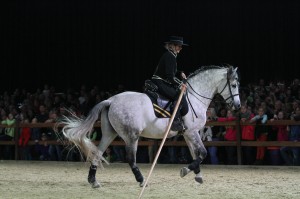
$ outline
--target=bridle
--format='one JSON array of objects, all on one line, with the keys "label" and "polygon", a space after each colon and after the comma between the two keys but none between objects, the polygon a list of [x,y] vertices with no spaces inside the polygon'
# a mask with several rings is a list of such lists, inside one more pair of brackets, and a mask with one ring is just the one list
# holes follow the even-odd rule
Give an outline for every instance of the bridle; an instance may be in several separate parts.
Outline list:
[{"label": "bridle", "polygon": [[[228,85],[229,93],[230,91],[230,96],[228,98],[224,99],[226,103],[228,109],[229,107],[230,109],[233,108],[234,97],[237,96],[239,96],[239,94],[234,94],[233,96],[232,91],[230,84],[230,78],[228,74],[228,71],[227,74],[227,79],[226,83],[224,87],[219,94],[223,94],[222,93]],[[231,100],[229,103],[228,100],[231,99]]]},{"label": "bridle", "polygon": [[[234,94],[233,96],[232,91],[230,85],[230,78],[227,70],[227,76],[226,83],[222,90],[217,94],[220,94],[220,96],[227,86],[228,86],[230,94],[230,96],[228,98],[224,99],[226,103],[227,108],[231,109],[233,107],[234,97],[240,95],[238,94]],[[187,90],[187,95],[186,93],[187,99],[187,100],[189,104],[192,109],[192,110],[195,115],[197,119],[198,117],[190,101],[188,94],[189,93],[195,97],[196,99],[204,104],[204,102],[200,100],[197,96],[198,96],[202,98],[208,99],[212,101],[216,101],[215,100],[214,98],[207,97],[200,94],[196,92],[189,82],[187,80],[186,82],[189,87],[193,92],[189,92],[191,91],[188,89]],[[227,101],[231,99],[231,102],[229,102]],[[196,97],[195,94],[197,95]]]}]

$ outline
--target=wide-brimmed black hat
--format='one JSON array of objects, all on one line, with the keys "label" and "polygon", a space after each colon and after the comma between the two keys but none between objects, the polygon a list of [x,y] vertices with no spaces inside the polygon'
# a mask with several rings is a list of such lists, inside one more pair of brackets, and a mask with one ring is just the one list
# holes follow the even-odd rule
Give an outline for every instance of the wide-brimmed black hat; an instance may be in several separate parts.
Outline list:
[{"label": "wide-brimmed black hat", "polygon": [[163,42],[166,43],[172,43],[178,45],[182,45],[187,46],[189,45],[183,42],[183,37],[175,36],[170,36],[169,41]]}]

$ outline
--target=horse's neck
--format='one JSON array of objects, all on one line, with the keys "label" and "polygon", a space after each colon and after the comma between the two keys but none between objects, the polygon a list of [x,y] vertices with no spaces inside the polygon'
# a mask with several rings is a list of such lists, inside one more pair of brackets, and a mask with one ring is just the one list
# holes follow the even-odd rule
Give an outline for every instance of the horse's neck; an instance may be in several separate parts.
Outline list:
[{"label": "horse's neck", "polygon": [[188,88],[190,93],[191,91],[192,97],[190,94],[190,97],[193,102],[193,103],[197,104],[204,109],[207,110],[208,106],[210,105],[211,101],[215,94],[217,90],[218,83],[220,80],[215,73],[211,73],[211,72],[206,71],[204,72],[199,74],[190,79],[189,82],[191,86],[194,89]]}]

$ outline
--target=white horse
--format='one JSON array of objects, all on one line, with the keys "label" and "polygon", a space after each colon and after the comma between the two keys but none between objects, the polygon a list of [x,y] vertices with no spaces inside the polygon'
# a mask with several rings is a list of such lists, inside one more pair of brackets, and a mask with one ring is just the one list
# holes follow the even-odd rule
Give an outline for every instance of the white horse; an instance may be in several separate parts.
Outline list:
[{"label": "white horse", "polygon": [[[126,145],[127,160],[137,181],[143,187],[144,178],[136,164],[136,155],[139,137],[162,139],[169,122],[169,118],[157,118],[154,112],[152,103],[149,97],[145,93],[131,92],[123,92],[99,103],[93,107],[86,119],[82,119],[74,117],[66,117],[62,124],[64,125],[63,132],[65,137],[79,147],[91,163],[88,178],[88,182],[95,188],[100,186],[95,177],[97,166],[101,165],[101,161],[105,161],[102,155],[114,139],[119,135],[124,141]],[[180,172],[181,178],[191,171],[195,172],[195,181],[202,183],[202,177],[200,173],[200,164],[207,155],[207,151],[200,138],[199,131],[206,124],[206,111],[215,94],[219,93],[233,110],[240,108],[239,85],[237,69],[230,66],[226,67],[212,66],[200,68],[188,77],[187,84],[186,98],[189,103],[189,111],[183,118],[185,124],[187,128],[183,135],[193,158],[193,162],[187,167],[182,168]],[[100,142],[98,148],[88,139],[90,133],[96,120],[97,120],[101,112],[101,121],[102,137]],[[179,132],[170,131],[168,137],[174,137]]]}]

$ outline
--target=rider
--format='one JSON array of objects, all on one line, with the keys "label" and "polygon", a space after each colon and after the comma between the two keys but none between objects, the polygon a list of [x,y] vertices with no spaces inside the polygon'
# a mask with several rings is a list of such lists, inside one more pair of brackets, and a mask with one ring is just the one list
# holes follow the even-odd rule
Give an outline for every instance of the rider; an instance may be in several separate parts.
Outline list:
[{"label": "rider", "polygon": [[[158,87],[158,92],[169,99],[173,101],[175,105],[178,98],[180,94],[180,87],[182,83],[177,77],[179,76],[180,80],[186,79],[186,75],[181,71],[177,71],[177,63],[176,58],[178,54],[181,50],[183,46],[189,46],[184,43],[182,37],[175,36],[171,36],[167,42],[165,42],[165,47],[167,51],[161,57],[158,64],[153,76],[152,75],[152,80]],[[173,123],[170,130],[177,131],[184,131],[185,127],[183,123],[182,117],[186,115],[188,111],[188,105],[185,96],[183,96],[181,102],[180,107],[177,112],[174,119]],[[173,112],[174,107],[173,105],[172,110]]]}]

